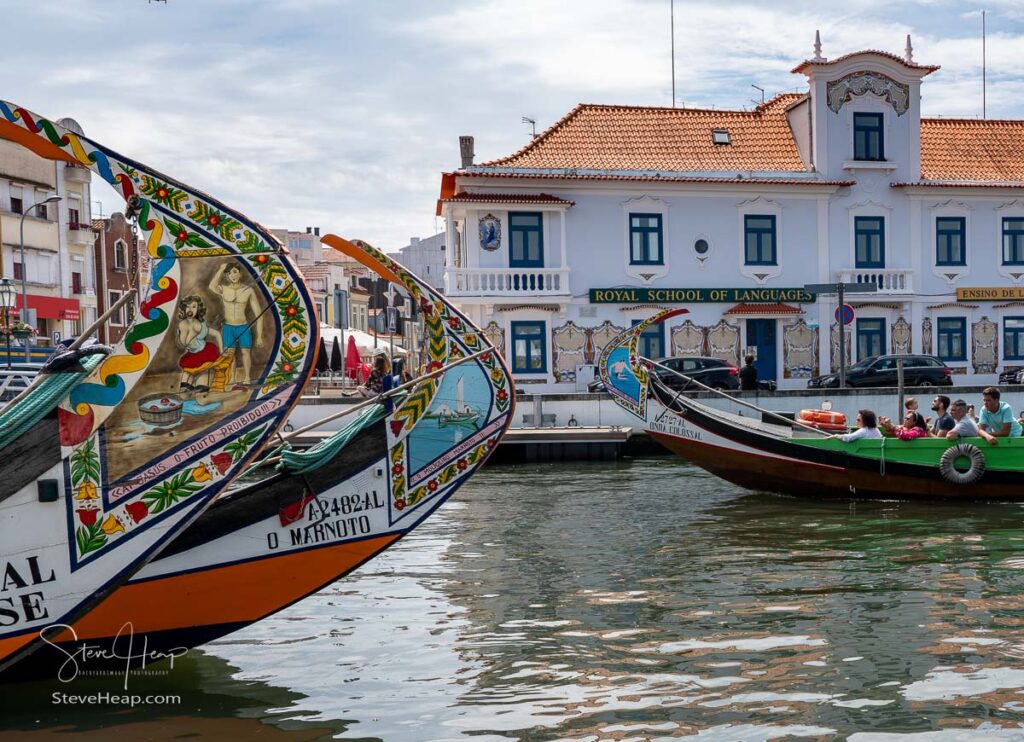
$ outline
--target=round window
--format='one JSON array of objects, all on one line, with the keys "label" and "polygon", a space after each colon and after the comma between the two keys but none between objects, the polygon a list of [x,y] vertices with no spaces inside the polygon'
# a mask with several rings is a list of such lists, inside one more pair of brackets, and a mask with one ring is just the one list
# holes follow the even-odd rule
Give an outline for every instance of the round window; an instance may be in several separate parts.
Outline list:
[{"label": "round window", "polygon": [[705,255],[709,250],[709,243],[704,239],[697,239],[694,245],[695,252],[699,255]]}]

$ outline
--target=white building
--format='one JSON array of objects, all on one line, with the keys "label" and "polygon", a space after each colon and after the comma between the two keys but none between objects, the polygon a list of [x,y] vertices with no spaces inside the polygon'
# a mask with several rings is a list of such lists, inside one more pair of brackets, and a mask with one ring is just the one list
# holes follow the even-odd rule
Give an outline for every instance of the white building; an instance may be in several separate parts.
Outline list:
[{"label": "white building", "polygon": [[517,153],[488,163],[472,165],[472,141],[463,141],[463,167],[443,176],[437,212],[446,218],[446,291],[505,350],[518,383],[565,389],[579,367],[593,362],[610,336],[664,307],[685,307],[689,312],[648,333],[645,355],[715,355],[738,362],[748,350],[756,354],[760,378],[776,378],[782,388],[804,387],[806,378],[837,367],[838,341],[834,297],[811,298],[800,289],[807,283],[878,282],[878,293],[847,296],[856,313],[847,336],[853,359],[891,351],[937,354],[952,366],[958,383],[993,383],[1002,367],[1024,363],[1024,121],[920,118],[921,82],[939,68],[914,62],[909,38],[904,56],[869,50],[827,60],[817,53],[792,71],[807,77],[807,93],[779,95],[751,111],[735,111],[580,105]]},{"label": "white building", "polygon": [[402,247],[394,257],[400,263],[431,286],[443,292],[444,286],[445,254],[445,233],[442,232],[427,238],[421,239],[417,237],[411,238],[409,245]]},{"label": "white building", "polygon": [[[75,336],[97,319],[96,280],[91,213],[91,170],[61,161],[47,160],[12,142],[0,141],[0,276],[11,278],[19,289],[18,306],[20,310],[22,281],[27,292],[29,309],[35,310],[38,346],[51,346],[55,332],[62,338]],[[81,128],[73,119],[65,118],[57,122],[73,132],[81,133]],[[59,201],[35,208],[38,204],[53,196],[61,197]],[[24,225],[24,260],[22,256],[21,229]]]},{"label": "white building", "polygon": [[311,265],[320,262],[321,249],[320,244],[320,227],[306,227],[305,232],[294,231],[286,229],[274,229],[270,230],[273,235],[285,245],[295,261],[299,265]]}]

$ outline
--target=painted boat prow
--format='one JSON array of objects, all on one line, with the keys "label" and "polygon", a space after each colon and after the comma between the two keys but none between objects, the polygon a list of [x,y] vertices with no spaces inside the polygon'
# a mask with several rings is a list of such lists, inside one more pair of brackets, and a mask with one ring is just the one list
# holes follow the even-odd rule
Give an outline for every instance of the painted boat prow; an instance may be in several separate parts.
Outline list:
[{"label": "painted boat prow", "polygon": [[[128,200],[127,213],[137,216],[144,259],[150,267],[134,321],[117,347],[65,396],[53,411],[5,448],[0,467],[0,530],[4,572],[19,574],[0,607],[0,669],[9,668],[43,643],[39,633],[51,625],[72,623],[115,589],[191,523],[256,454],[286,418],[313,366],[318,328],[312,319],[315,306],[298,273],[275,239],[260,226],[215,199],[24,108],[0,100],[0,135],[46,158],[93,170]],[[24,459],[12,454],[30,440],[35,471],[31,481],[19,483],[14,474]],[[219,304],[236,322],[218,327],[206,320],[205,307]]]}]

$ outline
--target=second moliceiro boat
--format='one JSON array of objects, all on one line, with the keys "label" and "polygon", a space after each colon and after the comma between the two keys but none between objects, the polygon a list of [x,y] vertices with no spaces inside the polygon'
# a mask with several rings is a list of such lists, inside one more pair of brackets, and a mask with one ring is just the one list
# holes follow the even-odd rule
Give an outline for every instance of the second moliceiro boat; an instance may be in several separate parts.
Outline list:
[{"label": "second moliceiro boat", "polygon": [[[192,526],[134,578],[67,631],[51,633],[47,639],[58,647],[46,647],[34,656],[30,674],[53,678],[85,644],[122,656],[130,642],[148,652],[132,668],[206,642],[268,616],[345,575],[407,534],[452,495],[487,459],[512,421],[514,392],[509,371],[484,334],[440,294],[373,247],[328,235],[323,240],[408,291],[425,317],[425,363],[417,382],[386,414],[381,404],[365,408],[353,423],[308,454],[286,452],[276,473],[271,467],[216,501]],[[102,667],[102,659],[75,662],[81,670]],[[459,423],[439,424],[452,409],[459,411]]]},{"label": "second moliceiro boat", "polygon": [[751,490],[815,497],[846,497],[892,499],[981,499],[1024,500],[1024,438],[1002,438],[995,447],[978,438],[950,441],[943,438],[920,438],[904,442],[896,438],[862,439],[848,443],[750,405],[733,414],[669,388],[652,371],[652,364],[638,354],[638,338],[648,327],[687,311],[680,309],[663,311],[620,334],[607,344],[598,361],[601,380],[615,401],[643,421],[648,434],[668,449],[717,476]]}]

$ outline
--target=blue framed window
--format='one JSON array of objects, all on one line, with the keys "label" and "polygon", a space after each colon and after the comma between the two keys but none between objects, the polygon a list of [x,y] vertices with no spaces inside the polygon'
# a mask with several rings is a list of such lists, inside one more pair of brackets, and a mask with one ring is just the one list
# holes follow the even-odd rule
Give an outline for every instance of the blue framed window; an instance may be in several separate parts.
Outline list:
[{"label": "blue framed window", "polygon": [[936,266],[961,266],[966,265],[965,236],[966,232],[966,217],[937,217],[936,222]]},{"label": "blue framed window", "polygon": [[937,318],[937,341],[938,357],[944,361],[967,361],[966,349],[967,325],[966,318],[944,318]]},{"label": "blue framed window", "polygon": [[512,364],[512,371],[522,373],[546,373],[546,330],[545,323],[541,321],[512,321],[511,326],[511,345],[513,353]]},{"label": "blue framed window", "polygon": [[[665,329],[663,323],[655,323],[648,327],[639,337],[638,350],[643,357],[653,360],[657,360],[665,357]],[[632,320],[632,326],[639,324],[641,320]]]},{"label": "blue framed window", "polygon": [[538,212],[509,212],[509,236],[510,242],[509,267],[543,267],[544,261],[543,232],[543,226],[542,214]]},{"label": "blue framed window", "polygon": [[855,268],[885,268],[885,256],[884,217],[855,217],[854,221],[855,241]]},{"label": "blue framed window", "polygon": [[1003,246],[1003,265],[1024,265],[1024,217],[1007,217],[1002,220]]},{"label": "blue framed window", "polygon": [[776,238],[776,217],[772,215],[744,215],[745,250],[745,265],[777,265]]},{"label": "blue framed window", "polygon": [[858,360],[873,356],[883,355],[885,351],[885,320],[872,318],[870,319],[857,319],[856,324],[857,348]]},{"label": "blue framed window", "polygon": [[1003,322],[1004,332],[1004,358],[1007,360],[1024,360],[1024,317],[1005,317]]},{"label": "blue framed window", "polygon": [[864,161],[884,161],[884,146],[883,115],[879,113],[853,113],[854,139],[854,159]]},{"label": "blue framed window", "polygon": [[630,221],[630,264],[635,265],[639,264],[660,265],[664,263],[662,250],[663,238],[661,214],[638,213],[631,213],[629,217]]}]

